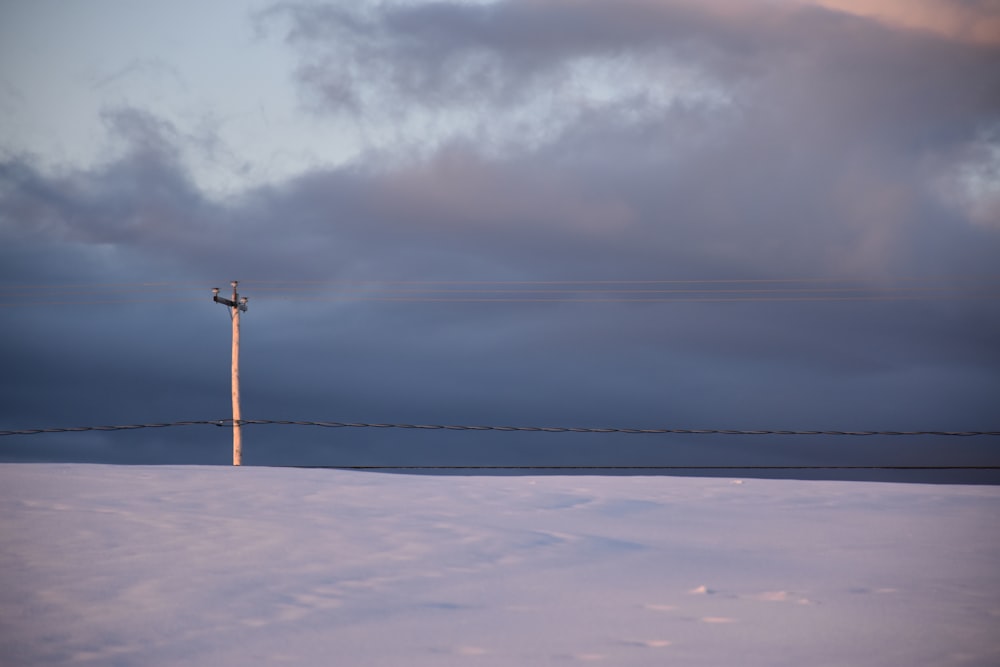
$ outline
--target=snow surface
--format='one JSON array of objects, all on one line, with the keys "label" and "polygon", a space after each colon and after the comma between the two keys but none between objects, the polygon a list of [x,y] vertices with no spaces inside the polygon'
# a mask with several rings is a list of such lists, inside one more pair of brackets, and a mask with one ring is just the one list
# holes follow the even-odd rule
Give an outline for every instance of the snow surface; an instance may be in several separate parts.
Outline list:
[{"label": "snow surface", "polygon": [[0,464],[0,660],[5,665],[553,665],[587,663],[617,665],[928,666],[1000,664],[1000,487],[841,482],[635,477],[428,477],[325,470],[206,467],[123,467],[69,464]]}]

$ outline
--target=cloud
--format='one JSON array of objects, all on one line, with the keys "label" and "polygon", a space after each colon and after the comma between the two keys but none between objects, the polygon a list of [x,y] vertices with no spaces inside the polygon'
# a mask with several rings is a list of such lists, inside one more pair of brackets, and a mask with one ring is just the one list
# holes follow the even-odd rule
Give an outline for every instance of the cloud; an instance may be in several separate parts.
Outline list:
[{"label": "cloud", "polygon": [[[698,37],[681,37],[686,29],[703,30],[704,14],[686,7],[631,2],[611,12],[604,3],[508,2],[482,5],[447,3],[345,7],[338,5],[285,5],[271,16],[282,16],[290,23],[286,40],[304,56],[297,74],[304,90],[310,93],[317,111],[352,114],[396,127],[412,125],[414,132],[448,133],[452,127],[463,127],[496,140],[495,124],[526,139],[552,133],[588,109],[617,106],[625,100],[636,112],[641,104],[661,106],[682,96],[685,103],[715,103],[713,81],[702,80],[702,71],[668,56],[701,49]],[[696,81],[698,90],[679,90],[676,81]],[[671,46],[663,41],[665,27],[678,40]],[[737,60],[722,53],[727,68],[739,68]],[[705,56],[711,58],[714,49],[708,47]]]},{"label": "cloud", "polygon": [[813,0],[816,4],[834,9],[880,20],[892,25],[931,32],[954,39],[995,46],[1000,43],[1000,8],[990,0],[975,0],[959,2],[947,0]]},{"label": "cloud", "polygon": [[[622,141],[629,141],[623,169],[642,158],[644,167],[680,174],[666,183],[694,176],[706,183],[725,182],[730,195],[764,198],[749,208],[786,216],[766,199],[777,194],[778,178],[790,178],[793,199],[803,191],[793,182],[805,178],[817,189],[815,207],[839,206],[836,217],[886,220],[886,226],[857,241],[877,261],[896,238],[891,227],[929,204],[923,198],[931,181],[949,183],[920,167],[936,160],[936,168],[968,174],[971,163],[942,164],[938,156],[997,132],[999,50],[989,45],[947,41],[854,14],[795,3],[763,3],[750,12],[737,3],[577,2],[546,0],[534,2],[392,4],[348,10],[338,5],[283,5],[289,43],[303,54],[298,77],[318,113],[351,114],[375,136],[391,137],[393,147],[424,145],[433,153],[456,141],[473,144],[486,156],[498,145],[502,155],[573,155],[592,149],[596,157],[622,150]],[[840,192],[839,202],[824,201],[823,189]]]},{"label": "cloud", "polygon": [[30,161],[10,160],[3,165],[5,193],[1,206],[6,232],[15,231],[24,236],[44,235],[54,240],[95,244],[180,246],[186,244],[195,225],[191,213],[200,206],[201,195],[180,166],[177,133],[173,126],[149,113],[129,108],[105,113],[106,125],[123,147],[114,158],[92,170],[66,169],[53,173],[41,173]]},{"label": "cloud", "polygon": [[974,139],[956,148],[942,159],[940,187],[944,198],[963,211],[973,223],[996,229],[1000,227],[1000,141],[996,134]]},{"label": "cloud", "polygon": [[[312,121],[351,122],[371,143],[350,163],[314,166],[225,198],[212,195],[183,157],[205,139],[139,105],[106,110],[103,123],[113,150],[97,165],[43,169],[27,155],[7,155],[0,164],[0,277],[9,285],[167,282],[185,302],[139,303],[96,311],[78,309],[79,347],[59,350],[58,313],[47,308],[16,316],[4,331],[8,422],[49,422],[47,394],[61,397],[69,421],[214,417],[228,409],[228,323],[207,289],[237,277],[252,300],[245,328],[245,413],[267,418],[409,421],[809,428],[992,427],[987,397],[995,395],[999,322],[991,301],[950,297],[992,290],[1000,241],[993,219],[998,93],[996,47],[808,3],[731,3],[527,0],[491,3],[284,4],[258,18],[271,31],[281,25]],[[335,442],[339,454],[363,439],[372,458],[401,454],[394,439],[359,433]],[[429,297],[426,301],[337,300],[343,287]],[[691,303],[627,301],[614,281],[683,281],[629,284],[630,297],[694,298]],[[462,450],[433,436],[405,456]],[[558,451],[531,454],[533,440],[509,446],[520,455],[558,458]],[[828,301],[846,287],[873,301]],[[303,435],[318,460],[327,436]],[[722,288],[742,302],[712,302]]]}]

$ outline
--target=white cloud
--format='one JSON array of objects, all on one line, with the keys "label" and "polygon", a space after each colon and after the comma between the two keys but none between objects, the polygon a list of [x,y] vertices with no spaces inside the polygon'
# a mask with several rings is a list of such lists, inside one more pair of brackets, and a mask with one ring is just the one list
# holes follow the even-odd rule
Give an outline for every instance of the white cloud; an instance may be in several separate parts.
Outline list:
[{"label": "white cloud", "polygon": [[987,228],[1000,229],[1000,143],[985,136],[981,141],[972,142],[958,151],[942,177],[938,181],[943,197],[962,211],[973,223]]}]

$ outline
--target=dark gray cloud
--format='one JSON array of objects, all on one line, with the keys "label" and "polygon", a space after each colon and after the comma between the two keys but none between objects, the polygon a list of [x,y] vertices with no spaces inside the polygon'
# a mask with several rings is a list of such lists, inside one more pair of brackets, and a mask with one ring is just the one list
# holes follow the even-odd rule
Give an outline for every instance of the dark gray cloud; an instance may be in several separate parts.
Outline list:
[{"label": "dark gray cloud", "polygon": [[[448,118],[431,141],[410,135],[341,167],[319,168],[221,200],[209,196],[185,166],[177,146],[188,140],[150,110],[126,107],[105,115],[118,155],[95,167],[44,170],[22,155],[0,163],[0,275],[12,302],[30,300],[30,286],[103,284],[43,298],[78,305],[3,307],[3,427],[224,417],[228,410],[228,322],[206,290],[235,276],[252,299],[244,330],[245,416],[360,421],[835,429],[996,429],[991,399],[1000,387],[1000,316],[995,309],[1000,226],[989,214],[994,184],[973,178],[994,168],[1000,97],[998,48],[890,26],[830,10],[777,3],[746,12],[726,3],[545,1],[488,4],[282,5],[260,19],[302,57],[297,77],[314,113],[414,127],[441,113]],[[248,461],[293,463],[552,462],[750,462],[815,461],[995,462],[995,442],[783,443],[755,439],[672,441],[611,438],[545,440],[529,436],[263,430],[248,433]],[[130,460],[226,461],[224,431],[95,436],[99,448],[55,438],[0,443],[0,456]],[[455,289],[521,300],[484,302],[335,300],[335,282],[400,281],[393,294],[455,298]],[[629,302],[611,281],[738,281],[630,285],[695,302]],[[89,304],[112,296],[113,283],[137,304]],[[710,302],[725,287],[738,302]],[[524,281],[532,284],[480,285],[469,281]],[[546,131],[517,135],[519,122]],[[827,300],[853,293],[873,300]],[[620,89],[608,72],[628,74]],[[576,300],[524,302],[554,296]]]}]

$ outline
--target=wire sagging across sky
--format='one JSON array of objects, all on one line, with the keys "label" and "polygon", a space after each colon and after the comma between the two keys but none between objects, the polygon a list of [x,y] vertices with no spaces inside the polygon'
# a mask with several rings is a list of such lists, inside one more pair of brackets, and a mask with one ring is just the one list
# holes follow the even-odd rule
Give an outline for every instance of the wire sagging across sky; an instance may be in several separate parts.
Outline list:
[{"label": "wire sagging across sky", "polygon": [[[977,277],[901,278],[878,284],[860,280],[825,278],[779,279],[553,280],[523,281],[453,280],[375,280],[343,281],[245,280],[256,301],[284,301],[470,303],[676,303],[900,301],[1000,299],[1000,276]],[[0,307],[43,305],[103,305],[147,303],[152,299],[158,303],[201,301],[200,293],[210,288],[192,281],[126,283],[39,285],[0,285]]]},{"label": "wire sagging across sky", "polygon": [[183,426],[231,426],[235,423],[249,425],[307,426],[342,429],[379,429],[518,432],[547,433],[659,435],[738,435],[761,436],[839,436],[858,437],[881,436],[940,436],[957,437],[1000,436],[1000,431],[942,430],[811,430],[684,428],[575,427],[490,425],[422,424],[253,419],[223,419],[219,420],[193,420],[139,424],[36,428],[12,430],[0,430],[0,436],[28,435],[96,431],[116,431]]}]

